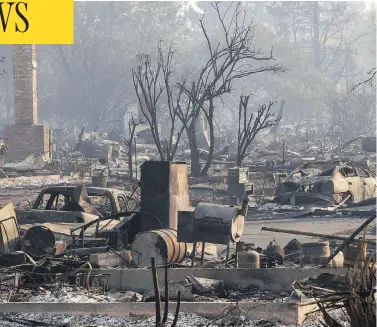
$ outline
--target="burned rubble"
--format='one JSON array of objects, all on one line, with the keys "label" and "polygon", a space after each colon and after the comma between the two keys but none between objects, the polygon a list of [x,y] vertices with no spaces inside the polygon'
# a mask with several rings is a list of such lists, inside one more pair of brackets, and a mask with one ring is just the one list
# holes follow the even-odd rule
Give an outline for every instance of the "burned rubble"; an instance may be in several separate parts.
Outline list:
[{"label": "burned rubble", "polygon": [[[92,159],[90,151],[79,154],[89,163],[84,169],[75,161],[63,172],[59,164],[18,171],[19,177],[4,177],[0,182],[5,187],[0,197],[7,199],[20,198],[16,204],[5,202],[0,214],[2,225],[2,244],[0,260],[2,284],[1,303],[90,304],[147,304],[156,302],[156,294],[150,275],[150,261],[153,257],[158,268],[167,265],[171,277],[160,285],[161,302],[181,303],[183,307],[188,303],[203,305],[215,303],[225,306],[289,305],[294,308],[316,303],[318,298],[347,289],[344,269],[352,268],[361,259],[375,254],[375,241],[376,179],[374,173],[361,163],[350,161],[312,161],[302,164],[287,165],[278,161],[269,165],[257,163],[238,168],[226,157],[219,158],[209,176],[200,178],[189,178],[188,166],[184,161],[175,162],[144,160],[145,148],[140,145],[137,149],[139,163],[134,172],[141,176],[131,184],[127,170],[127,159],[121,157],[122,147],[116,148],[116,157],[110,146]],[[256,312],[252,314],[243,308],[243,319],[233,314],[211,318],[191,318],[201,325],[283,326],[264,314]],[[141,282],[132,277],[125,285],[114,283],[115,273],[146,272],[149,282]],[[29,317],[11,314],[3,316],[4,322],[12,326],[10,321]],[[30,193],[8,197],[7,192],[18,187]],[[278,277],[267,277],[255,271],[272,271],[274,275],[288,279],[283,284]],[[312,317],[295,321],[310,327]],[[178,326],[186,321],[185,312],[178,315]],[[113,320],[125,325],[136,324],[134,320]],[[80,320],[61,317],[72,326]],[[311,222],[318,229],[299,228],[303,223],[310,227]],[[35,320],[44,321],[48,316],[41,314]],[[334,226],[339,222],[339,228],[320,227],[324,224]],[[285,327],[289,319],[282,318]],[[6,172],[16,171],[3,167]],[[148,149],[148,160],[152,153]]]},{"label": "burned rubble", "polygon": [[[360,258],[375,254],[375,239],[376,179],[374,173],[362,164],[351,161],[316,161],[292,166],[277,162],[267,165],[245,163],[245,168],[233,168],[230,160],[224,157],[215,164],[210,176],[202,178],[188,178],[188,167],[185,162],[143,161],[144,148],[140,146],[137,150],[140,155],[137,169],[140,179],[130,184],[126,168],[126,159],[121,157],[122,147],[116,148],[116,156],[110,146],[90,160],[90,151],[81,153],[91,161],[83,170],[77,163],[70,163],[68,178],[59,165],[45,167],[33,166],[24,177],[4,177],[0,182],[5,186],[4,190],[13,190],[9,180],[13,178],[13,184],[31,191],[26,205],[7,203],[0,211],[3,245],[0,258],[2,283],[1,303],[91,303],[95,304],[148,303],[157,301],[152,283],[132,287],[132,276],[128,286],[114,285],[113,274],[118,271],[150,271],[150,261],[153,257],[157,266],[167,265],[169,271],[185,271],[162,284],[161,301],[188,303],[209,303],[255,305],[305,305],[330,292],[342,291],[338,280],[344,276],[344,268],[352,268]],[[254,316],[247,313],[241,320],[233,315],[220,318],[216,325],[279,326],[267,318],[257,321]],[[284,221],[321,224],[321,220],[326,224],[335,224],[340,220],[344,226],[339,229],[314,231],[285,227]],[[279,286],[265,277],[255,277],[254,271],[272,270],[278,274],[292,274],[292,270],[303,271],[300,278],[288,277],[289,282]],[[232,272],[242,269],[251,271],[238,281],[232,281]],[[58,179],[39,175],[42,168],[57,171]],[[208,325],[214,320],[197,317],[199,324]],[[22,317],[12,315],[3,317],[9,323]],[[347,219],[362,226],[355,231],[357,225],[347,225]],[[322,278],[326,279],[315,286],[309,283]],[[320,273],[325,269],[335,269],[334,272]],[[39,178],[44,178],[42,183],[34,183]],[[179,320],[186,321],[181,312]],[[250,223],[256,224],[260,228],[251,227]],[[42,313],[37,319],[45,319]]]},{"label": "burned rubble", "polygon": [[[224,271],[219,276],[231,275],[234,269],[268,270],[305,269],[310,274],[310,269],[353,267],[361,250],[366,255],[374,252],[375,240],[368,237],[370,232],[375,233],[375,227],[367,228],[363,238],[357,238],[362,230],[375,220],[373,199],[352,203],[345,201],[340,205],[326,203],[326,207],[315,203],[312,210],[300,209],[290,205],[283,213],[273,212],[279,208],[258,210],[267,204],[252,205],[253,191],[247,194],[244,187],[238,186],[230,189],[231,196],[239,191],[238,204],[229,196],[230,204],[219,204],[199,202],[195,207],[190,207],[189,188],[186,163],[146,162],[140,167],[141,177],[139,184],[129,191],[117,188],[97,187],[83,184],[50,186],[42,189],[28,209],[15,208],[11,202],[0,210],[3,245],[0,260],[3,289],[1,299],[3,303],[126,303],[130,302],[147,303],[156,299],[153,288],[113,289],[109,284],[112,274],[112,269],[149,271],[151,257],[159,267],[168,264],[169,270],[186,269],[186,275],[166,282],[170,301],[209,303],[281,303],[296,304],[316,298],[319,294],[309,292],[303,281],[291,281],[291,289],[283,287],[277,288],[263,286],[263,277],[256,285],[246,279],[238,285],[217,277],[215,270]],[[262,227],[258,233],[273,233],[267,246],[242,241],[249,221],[254,219],[263,221],[263,211],[276,216],[271,222],[278,225],[280,219],[328,219],[343,214],[344,209],[358,208],[348,219],[361,213],[365,222],[357,231],[344,236],[324,232],[318,233],[307,231]],[[196,275],[196,267],[213,271],[212,278]],[[278,240],[281,233],[292,235],[292,240],[284,244]],[[318,240],[301,242],[293,237],[297,234]],[[337,284],[320,284],[319,289],[327,289]],[[241,184],[249,181],[248,171],[241,180]],[[334,271],[333,278],[342,277]],[[331,260],[327,260],[331,254],[337,254]],[[160,176],[153,174],[158,169]],[[161,301],[165,299],[162,291]]]}]

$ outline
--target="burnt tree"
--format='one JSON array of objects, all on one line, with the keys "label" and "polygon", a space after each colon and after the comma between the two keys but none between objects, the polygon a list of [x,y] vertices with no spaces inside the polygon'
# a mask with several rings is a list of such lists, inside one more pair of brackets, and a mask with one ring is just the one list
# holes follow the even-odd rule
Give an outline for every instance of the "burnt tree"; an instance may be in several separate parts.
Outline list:
[{"label": "burnt tree", "polygon": [[[284,71],[284,67],[278,64],[270,65],[264,65],[264,63],[274,60],[271,48],[270,54],[266,55],[256,48],[254,40],[255,26],[252,21],[247,23],[246,18],[246,12],[240,10],[241,3],[231,3],[227,8],[223,15],[218,2],[211,4],[216,13],[217,21],[220,27],[222,41],[218,42],[212,39],[207,32],[203,19],[199,20],[202,33],[206,41],[206,50],[208,54],[208,60],[198,74],[197,78],[189,84],[180,84],[180,86],[188,96],[191,102],[192,110],[192,119],[185,124],[191,152],[191,176],[206,175],[211,165],[214,149],[214,133],[215,101],[223,95],[232,91],[233,82],[253,74],[268,72],[280,72]],[[210,141],[208,158],[202,170],[200,169],[199,152],[197,140],[196,122],[202,112],[209,125],[209,135]]]},{"label": "burnt tree", "polygon": [[[132,115],[131,118],[129,122],[128,121],[129,136],[124,138],[124,143],[127,149],[128,167],[128,175],[129,181],[133,181],[133,171],[132,150],[135,137],[136,131],[137,126],[144,123],[141,119],[140,119],[136,121]],[[136,147],[135,149],[135,157],[136,155]]]},{"label": "burnt tree", "polygon": [[[148,56],[144,56],[144,58],[132,72],[134,87],[139,103],[140,108],[143,115],[151,130],[151,133],[158,151],[161,160],[172,161],[176,153],[179,142],[186,125],[190,119],[191,115],[190,106],[190,99],[186,97],[181,87],[177,87],[172,81],[172,63],[175,52],[172,44],[165,55],[163,51],[162,46],[162,41],[160,41],[157,48],[157,63],[155,69]],[[168,136],[163,139],[161,129],[159,125],[160,121],[169,122],[170,126]]]},{"label": "burnt tree", "polygon": [[238,113],[238,122],[237,145],[237,154],[236,165],[240,167],[244,159],[247,155],[247,151],[249,147],[259,132],[264,129],[269,128],[277,124],[279,120],[274,118],[274,113],[271,112],[271,109],[275,103],[271,102],[267,105],[266,104],[260,105],[257,111],[249,114],[248,102],[249,104],[250,95],[241,95],[239,104]]}]

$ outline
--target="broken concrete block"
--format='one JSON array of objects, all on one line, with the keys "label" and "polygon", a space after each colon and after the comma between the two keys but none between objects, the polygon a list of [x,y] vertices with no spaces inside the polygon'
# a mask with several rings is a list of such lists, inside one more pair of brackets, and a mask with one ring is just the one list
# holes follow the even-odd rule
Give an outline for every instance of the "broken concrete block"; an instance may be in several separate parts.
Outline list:
[{"label": "broken concrete block", "polygon": [[122,295],[119,299],[119,301],[124,302],[141,302],[143,298],[144,297],[140,294],[135,292],[130,291],[126,291],[126,292],[122,294]]},{"label": "broken concrete block", "polygon": [[89,261],[93,267],[117,267],[123,265],[123,264],[131,262],[132,259],[131,252],[126,250],[122,250],[124,251],[108,252],[104,253],[90,254],[89,259]]},{"label": "broken concrete block", "polygon": [[194,293],[202,295],[208,295],[215,294],[220,297],[224,295],[224,284],[222,280],[218,280],[206,278],[201,278],[195,277],[191,275],[187,278],[192,284]]},{"label": "broken concrete block", "polygon": [[[181,300],[184,301],[192,301],[196,300],[192,292],[192,286],[191,282],[187,279],[185,279],[181,281],[168,281],[169,289],[169,299],[172,300],[177,300],[178,298],[178,291],[182,292],[181,293]],[[149,301],[154,300],[155,297],[154,290],[149,290],[144,293],[144,301]],[[160,287],[161,300],[165,300],[165,291],[164,287]]]}]

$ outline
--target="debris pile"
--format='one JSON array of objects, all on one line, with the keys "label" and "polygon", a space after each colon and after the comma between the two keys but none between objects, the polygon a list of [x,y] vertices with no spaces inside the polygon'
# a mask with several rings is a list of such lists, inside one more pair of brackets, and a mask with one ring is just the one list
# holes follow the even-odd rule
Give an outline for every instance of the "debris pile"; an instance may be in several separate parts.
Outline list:
[{"label": "debris pile", "polygon": [[[221,196],[216,198],[219,203],[200,201],[194,205],[190,200],[186,165],[181,163],[152,162],[140,166],[141,181],[126,190],[106,187],[87,186],[82,183],[66,185],[50,186],[41,190],[32,203],[26,208],[15,208],[11,202],[0,210],[2,245],[0,259],[1,273],[4,290],[0,298],[3,303],[27,302],[32,303],[115,303],[136,302],[140,303],[157,302],[156,294],[160,294],[161,301],[209,303],[301,304],[320,294],[313,292],[313,286],[297,281],[292,284],[292,289],[276,290],[251,284],[243,287],[233,285],[222,278],[200,277],[193,272],[172,280],[166,278],[160,289],[146,287],[136,290],[131,287],[111,289],[108,284],[114,270],[130,270],[150,271],[152,257],[155,266],[164,266],[166,271],[176,268],[212,268],[213,274],[226,268],[230,275],[233,269],[254,269],[262,271],[266,269],[311,269],[353,267],[360,253],[369,254],[376,243],[371,238],[357,239],[358,235],[369,228],[371,233],[375,232],[375,195],[363,192],[356,202],[349,194],[337,202],[333,194],[315,196],[315,202],[296,203],[289,200],[287,204],[276,203],[276,197],[269,198],[254,193],[254,183],[250,183],[250,175],[238,169],[229,170],[237,178],[232,182],[223,177],[212,177],[226,185]],[[270,242],[265,246],[245,240],[249,221],[266,220],[266,215],[278,224],[279,220],[311,219],[320,217],[354,216],[365,217],[359,228],[336,235],[336,231],[325,233],[262,226],[261,230],[253,230],[259,235],[272,231],[276,236],[266,236]],[[203,323],[219,326],[238,324],[249,326],[267,326],[265,321],[250,321],[246,314],[218,317],[216,321],[202,318]],[[276,185],[297,185],[300,189],[284,194],[297,193],[314,194],[312,184],[304,182],[314,166],[307,165],[303,176],[293,182],[288,182],[301,168]],[[341,164],[329,168],[332,172],[330,178],[335,186],[334,172],[340,172],[348,167],[354,167],[358,173],[359,166],[353,163]],[[281,233],[316,238],[303,241],[292,239],[286,243],[279,242],[278,237]],[[226,183],[233,183],[231,194],[227,194]],[[247,185],[252,185],[251,193],[247,195]],[[161,320],[170,321],[165,315]]]}]

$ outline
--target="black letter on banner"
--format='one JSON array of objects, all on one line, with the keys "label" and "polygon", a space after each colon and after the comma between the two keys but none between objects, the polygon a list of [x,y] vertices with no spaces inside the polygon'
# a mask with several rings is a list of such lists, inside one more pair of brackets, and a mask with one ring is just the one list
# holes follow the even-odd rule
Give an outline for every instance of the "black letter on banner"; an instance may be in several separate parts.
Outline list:
[{"label": "black letter on banner", "polygon": [[6,32],[6,30],[12,6],[13,6],[14,2],[9,2],[9,9],[8,14],[6,20],[5,19],[3,11],[3,6],[4,2],[0,2],[0,15],[2,27],[4,32]]},{"label": "black letter on banner", "polygon": [[19,29],[17,23],[16,24],[16,32],[20,32],[23,33],[27,31],[29,27],[29,23],[26,17],[21,13],[19,9],[19,5],[22,5],[22,3],[25,7],[25,11],[27,11],[27,3],[23,2],[20,2],[16,4],[16,12],[19,17],[24,21],[25,25],[25,29],[22,31]]}]

